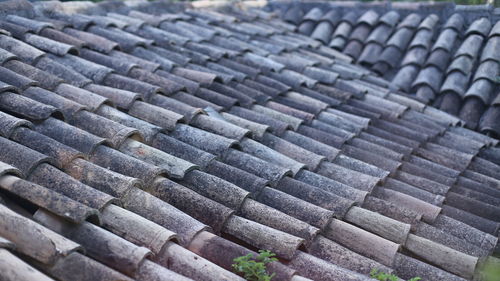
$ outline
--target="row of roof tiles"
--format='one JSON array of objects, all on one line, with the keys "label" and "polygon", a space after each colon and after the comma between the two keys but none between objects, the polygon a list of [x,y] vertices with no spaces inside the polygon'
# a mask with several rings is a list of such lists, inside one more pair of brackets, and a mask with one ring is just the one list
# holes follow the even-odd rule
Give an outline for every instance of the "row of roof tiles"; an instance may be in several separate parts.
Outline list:
[{"label": "row of roof tiles", "polygon": [[269,271],[276,273],[275,280],[367,280],[372,267],[407,278],[417,275],[427,280],[467,280],[480,273],[481,259],[496,251],[500,223],[499,188],[500,151],[495,140],[455,125],[459,119],[390,91],[389,83],[350,63],[350,58],[291,31],[293,27],[260,10],[245,11],[229,8],[222,11],[181,9],[170,3],[157,2],[71,3],[37,3],[34,7],[23,1],[2,2],[6,16],[1,24],[0,165],[0,253],[7,280],[190,280],[240,280],[231,270],[232,259],[263,248],[275,252],[281,261],[270,264]]},{"label": "row of roof tiles", "polygon": [[498,43],[500,39],[500,23],[493,9],[484,9],[483,13],[471,14],[456,9],[445,12],[420,5],[413,10],[403,9],[397,6],[376,12],[372,5],[349,8],[337,3],[328,5],[305,3],[303,4],[287,4],[282,11],[284,19],[296,24],[298,33],[310,36],[351,57],[355,62],[372,70],[390,81],[392,87],[410,94],[419,100],[433,105],[464,120],[467,127],[497,137],[500,131],[498,119],[498,109],[500,98],[497,85],[500,71],[498,52]]}]

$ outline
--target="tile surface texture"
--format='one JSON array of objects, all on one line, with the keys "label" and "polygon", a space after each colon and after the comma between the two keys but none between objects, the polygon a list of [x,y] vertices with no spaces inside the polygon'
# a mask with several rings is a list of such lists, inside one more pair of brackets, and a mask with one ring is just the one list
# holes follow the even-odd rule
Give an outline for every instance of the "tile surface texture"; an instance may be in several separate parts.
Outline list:
[{"label": "tile surface texture", "polygon": [[489,5],[464,6],[446,2],[432,3],[417,2],[401,3],[324,2],[318,1],[296,2],[274,1],[269,3],[267,9],[277,11],[285,21],[296,26],[296,32],[320,41],[325,45],[350,57],[352,61],[376,73],[390,82],[389,88],[394,91],[401,91],[422,102],[438,108],[461,119],[466,127],[489,135],[496,138],[500,138],[499,103],[500,59],[499,55],[500,29],[500,9]]},{"label": "tile surface texture", "polygon": [[[263,249],[273,251],[279,259],[266,267],[276,281],[327,280],[368,280],[373,268],[407,279],[418,275],[425,280],[471,280],[480,270],[486,257],[499,254],[500,200],[500,150],[496,139],[461,126],[461,119],[474,124],[494,136],[499,124],[495,77],[498,73],[498,25],[490,18],[469,19],[458,13],[443,21],[446,6],[419,7],[440,12],[436,15],[391,10],[381,13],[383,6],[359,13],[351,8],[320,10],[298,5],[286,9],[283,17],[260,8],[229,6],[197,9],[187,4],[158,1],[70,2],[31,2],[17,0],[0,2],[0,264],[1,280],[244,280],[232,270],[233,259]],[[438,109],[412,98],[414,94],[442,101]]]}]

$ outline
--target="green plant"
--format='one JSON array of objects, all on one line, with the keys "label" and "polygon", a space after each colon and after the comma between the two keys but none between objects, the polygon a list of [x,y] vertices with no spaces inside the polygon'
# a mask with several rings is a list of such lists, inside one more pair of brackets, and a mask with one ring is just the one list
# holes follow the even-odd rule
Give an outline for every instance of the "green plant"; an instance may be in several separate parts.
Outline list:
[{"label": "green plant", "polygon": [[380,281],[398,281],[398,277],[395,275],[386,273],[378,270],[374,268],[370,271],[370,277],[376,279]]},{"label": "green plant", "polygon": [[[373,268],[370,272],[370,277],[376,279],[380,281],[398,281],[399,279],[399,277],[393,274],[389,274],[379,270],[375,268]],[[418,281],[422,279],[419,277],[414,277],[408,280],[409,281]]]},{"label": "green plant", "polygon": [[482,281],[496,281],[500,280],[500,259],[492,256],[491,256],[487,258],[481,264],[479,268],[479,277],[478,279]]},{"label": "green plant", "polygon": [[233,259],[234,263],[232,266],[235,272],[243,274],[244,278],[250,281],[269,281],[275,276],[275,272],[269,275],[266,269],[266,264],[279,260],[275,256],[277,255],[267,250],[259,250],[259,255],[254,257],[254,254],[250,253],[244,256],[238,257]]}]

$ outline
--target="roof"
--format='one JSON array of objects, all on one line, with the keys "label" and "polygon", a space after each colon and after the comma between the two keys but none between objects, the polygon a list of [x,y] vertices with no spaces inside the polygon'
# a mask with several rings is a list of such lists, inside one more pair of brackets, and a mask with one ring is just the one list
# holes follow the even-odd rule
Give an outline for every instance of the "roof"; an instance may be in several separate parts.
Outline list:
[{"label": "roof", "polygon": [[499,113],[500,97],[498,88],[500,68],[500,58],[497,52],[500,40],[500,9],[489,5],[465,6],[444,2],[362,3],[352,2],[271,2],[269,7],[280,11],[283,19],[295,25],[299,33],[321,41],[326,45],[351,57],[354,62],[371,70],[390,81],[393,90],[399,90],[409,94],[422,102],[430,104],[462,119],[467,127],[493,136],[498,138],[500,133]]},{"label": "roof", "polygon": [[268,272],[277,274],[272,280],[368,280],[373,268],[407,279],[420,275],[424,280],[469,280],[480,273],[485,259],[496,261],[500,220],[500,151],[497,140],[460,126],[460,119],[394,91],[389,82],[352,63],[351,57],[293,31],[295,27],[260,9],[230,6],[213,9],[194,9],[186,4],[141,1],[90,3],[0,1],[0,171],[0,271],[4,280],[243,280],[232,269],[233,259],[263,249],[274,252],[280,260],[269,265]]}]

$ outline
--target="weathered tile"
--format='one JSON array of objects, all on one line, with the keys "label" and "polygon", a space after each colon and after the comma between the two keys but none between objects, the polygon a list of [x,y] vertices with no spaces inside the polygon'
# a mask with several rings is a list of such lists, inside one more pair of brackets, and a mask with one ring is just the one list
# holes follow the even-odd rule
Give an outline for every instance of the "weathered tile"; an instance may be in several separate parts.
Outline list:
[{"label": "weathered tile", "polygon": [[43,264],[50,264],[54,262],[60,257],[70,254],[81,249],[80,245],[68,239],[33,221],[18,214],[1,204],[0,209],[3,218],[1,222],[3,224],[2,231],[2,236],[16,244],[16,250],[26,255]]},{"label": "weathered tile", "polygon": [[47,276],[17,257],[6,249],[0,248],[0,257],[3,262],[0,266],[2,271],[5,275],[5,279],[23,278],[27,280],[34,279],[44,281],[49,281],[54,280]]},{"label": "weathered tile", "polygon": [[[134,276],[140,264],[151,252],[145,248],[139,247],[115,235],[87,222],[75,226],[63,221],[59,218],[45,211],[40,210],[34,215],[37,221],[51,229],[56,230],[62,234],[71,238],[77,241],[87,249],[89,255],[107,265],[129,276]],[[104,253],[101,251],[102,247],[107,247],[108,251]]]},{"label": "weathered tile", "polygon": [[32,46],[19,40],[17,40],[9,36],[4,35],[0,35],[0,47],[16,55],[24,61],[28,63],[32,64],[39,60],[45,53]]},{"label": "weathered tile", "polygon": [[364,280],[368,280],[368,277],[343,268],[316,257],[308,254],[298,250],[290,264],[291,267],[297,270],[300,274],[312,279],[319,280],[333,280],[337,279],[357,281]]},{"label": "weathered tile", "polygon": [[[205,231],[205,232],[200,233],[189,247],[190,250],[206,258],[211,261],[215,262],[228,270],[231,270],[231,266],[234,258],[248,254],[256,255],[258,254],[228,240],[222,238]],[[296,271],[278,262],[268,264],[268,269],[276,274],[275,278],[291,279],[295,272]],[[223,252],[220,251],[224,248]]]},{"label": "weathered tile", "polygon": [[[415,97],[459,115],[471,126],[496,136],[497,99],[494,91],[496,31],[492,18],[472,21],[445,5],[409,4],[382,5],[345,3],[333,9],[328,4],[306,7],[296,2],[290,12],[298,28],[268,13],[227,8],[214,13],[203,9],[186,11],[184,5],[157,3],[39,3],[27,5],[29,11],[39,6],[48,18],[29,16],[23,11],[7,12],[24,17],[0,24],[0,60],[6,68],[0,87],[0,108],[4,113],[0,133],[25,146],[19,154],[6,149],[9,161],[30,172],[26,186],[40,186],[40,192],[71,200],[105,212],[105,229],[90,225],[88,236],[103,234],[97,243],[134,243],[151,248],[158,255],[132,267],[111,261],[104,251],[84,245],[90,258],[76,253],[64,256],[54,267],[38,262],[35,266],[57,279],[70,280],[71,274],[88,280],[91,275],[78,272],[78,266],[85,266],[100,276],[127,279],[110,266],[138,279],[183,280],[179,273],[191,279],[238,280],[231,267],[234,257],[255,253],[244,247],[272,249],[287,261],[268,265],[278,280],[341,279],[363,280],[374,265],[409,279],[415,271],[427,279],[462,280],[454,273],[468,278],[472,267],[465,256],[487,254],[495,247],[497,234],[498,170],[495,154],[484,156],[485,147],[497,144],[494,139],[461,127],[448,127],[464,123],[458,118],[411,98]],[[1,202],[26,217],[37,204],[65,217],[64,211],[19,188],[11,189],[32,202],[2,197]],[[28,147],[52,157],[54,166],[24,157]],[[463,266],[450,265],[442,255],[449,251]],[[11,166],[1,167],[4,178],[19,176]],[[412,258],[397,253],[399,246],[390,241],[400,242]],[[117,257],[134,258],[121,251],[109,251]],[[352,62],[372,67],[382,78]],[[341,231],[361,237],[354,243]],[[82,221],[85,216],[74,215],[69,220]],[[74,15],[50,11],[63,8]],[[161,239],[151,242],[156,233],[161,233]],[[90,224],[84,222],[71,227],[85,227]],[[430,245],[439,250],[430,255]]]},{"label": "weathered tile", "polygon": [[[387,266],[391,266],[399,249],[399,245],[369,232],[356,227],[348,223],[334,219],[329,225],[324,234],[326,237],[358,253],[373,259]],[[355,243],[346,237],[353,237],[353,236],[357,238]]]},{"label": "weathered tile", "polygon": [[407,256],[403,254],[397,254],[395,261],[395,272],[400,276],[404,278],[413,278],[416,274],[425,278],[433,279],[436,278],[444,280],[466,280],[455,275],[433,266],[414,258]]}]

